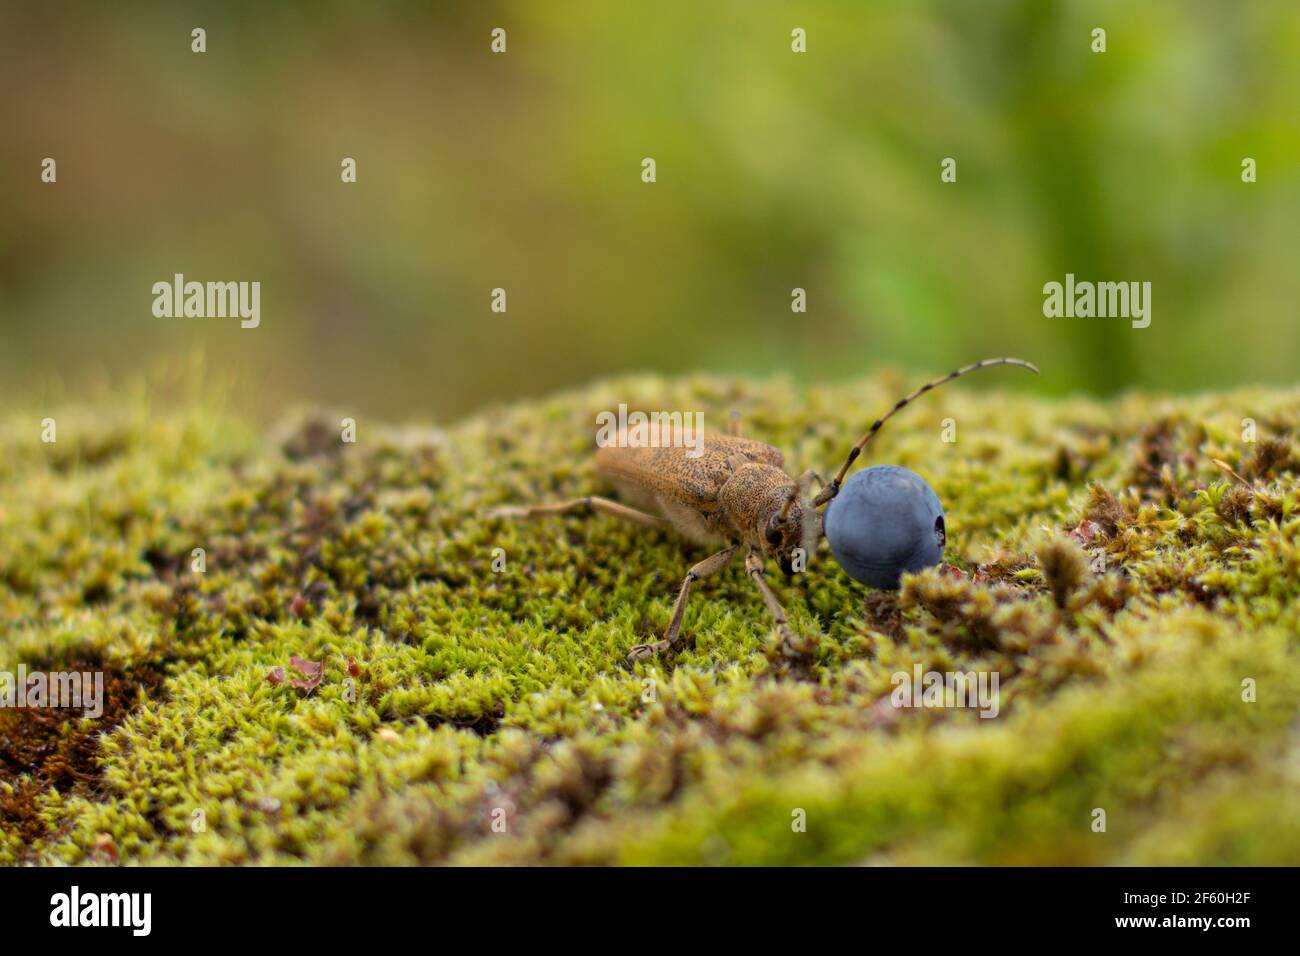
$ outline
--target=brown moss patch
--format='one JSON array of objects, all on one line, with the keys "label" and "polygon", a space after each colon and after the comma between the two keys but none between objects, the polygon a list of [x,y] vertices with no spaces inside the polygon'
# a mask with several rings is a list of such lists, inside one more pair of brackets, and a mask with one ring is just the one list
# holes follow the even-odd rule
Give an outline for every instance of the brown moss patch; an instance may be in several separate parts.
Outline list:
[{"label": "brown moss patch", "polygon": [[67,793],[80,784],[89,788],[99,779],[99,737],[120,725],[145,697],[156,693],[164,677],[153,664],[124,666],[84,660],[75,660],[57,665],[31,665],[28,671],[95,672],[103,673],[103,709],[98,719],[84,720],[86,708],[22,707],[0,708],[0,827],[29,847],[46,833],[45,824],[39,814],[40,798],[51,789]]}]

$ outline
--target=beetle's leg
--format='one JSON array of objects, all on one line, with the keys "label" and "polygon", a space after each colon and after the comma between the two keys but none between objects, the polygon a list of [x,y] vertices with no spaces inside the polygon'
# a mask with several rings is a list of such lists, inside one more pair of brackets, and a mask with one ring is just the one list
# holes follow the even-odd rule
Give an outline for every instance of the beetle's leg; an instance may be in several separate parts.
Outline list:
[{"label": "beetle's leg", "polygon": [[663,639],[652,644],[639,645],[630,651],[626,659],[630,665],[668,650],[676,650],[680,642],[680,630],[691,585],[696,581],[714,574],[728,564],[737,550],[737,546],[733,545],[707,558],[693,566],[687,574],[681,585],[671,618]]},{"label": "beetle's leg", "polygon": [[816,481],[820,489],[825,487],[825,482],[821,475],[814,469],[808,469],[795,479],[796,485],[802,490],[813,481]]},{"label": "beetle's leg", "polygon": [[[812,507],[805,509],[802,546],[810,553],[815,547],[817,542],[824,532],[822,512],[816,510],[815,503]],[[825,489],[825,482],[821,475],[814,469],[808,469],[795,480],[801,496],[806,495],[808,486],[815,480],[821,489]]]},{"label": "beetle's leg", "polygon": [[729,416],[729,426],[728,431],[730,435],[738,437],[741,435],[741,412],[733,410]]},{"label": "beetle's leg", "polygon": [[586,508],[637,523],[650,528],[668,528],[670,524],[657,516],[637,510],[610,499],[596,496],[587,496],[559,503],[517,506],[504,506],[488,509],[486,516],[509,519],[530,519],[580,510]]},{"label": "beetle's leg", "polygon": [[797,640],[789,626],[785,611],[768,584],[765,578],[763,558],[759,553],[751,549],[746,558],[746,572],[759,591],[764,602],[774,619],[780,635],[782,652],[786,657],[799,658],[807,656],[807,649],[802,641]]}]

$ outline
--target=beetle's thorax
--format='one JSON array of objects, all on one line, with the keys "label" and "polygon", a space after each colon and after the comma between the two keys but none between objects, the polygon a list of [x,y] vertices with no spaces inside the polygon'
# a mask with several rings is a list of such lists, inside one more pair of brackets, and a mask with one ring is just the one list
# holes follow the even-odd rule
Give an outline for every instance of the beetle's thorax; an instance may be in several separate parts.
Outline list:
[{"label": "beetle's thorax", "polygon": [[736,539],[764,551],[770,551],[770,545],[763,540],[763,530],[772,516],[780,512],[788,499],[794,486],[791,477],[779,467],[748,462],[735,470],[719,490],[718,500]]}]

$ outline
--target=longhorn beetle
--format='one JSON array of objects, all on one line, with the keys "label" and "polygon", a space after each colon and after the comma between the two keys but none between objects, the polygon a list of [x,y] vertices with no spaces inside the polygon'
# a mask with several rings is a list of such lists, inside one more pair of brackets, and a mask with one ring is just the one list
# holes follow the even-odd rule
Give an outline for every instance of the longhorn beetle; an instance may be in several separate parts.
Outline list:
[{"label": "longhorn beetle", "polygon": [[683,447],[599,447],[596,456],[597,470],[626,503],[593,495],[557,503],[493,508],[488,514],[503,518],[534,518],[588,509],[654,528],[671,528],[693,541],[726,545],[720,551],[694,565],[682,581],[663,640],[634,647],[628,655],[629,664],[680,647],[684,612],[692,583],[722,570],[744,546],[746,571],[774,619],[786,656],[797,657],[805,653],[790,629],[784,610],[764,577],[764,558],[773,558],[786,575],[795,573],[794,560],[797,549],[810,554],[823,532],[821,508],[836,496],[851,466],[889,418],[923,394],[978,369],[1005,364],[1039,372],[1035,365],[1017,358],[992,358],[970,364],[928,383],[897,402],[861,436],[832,480],[810,501],[801,501],[801,490],[812,480],[823,481],[813,470],[793,479],[783,468],[783,453],[772,446],[739,436],[738,415],[733,413],[731,433],[705,436],[702,455],[691,458]]}]

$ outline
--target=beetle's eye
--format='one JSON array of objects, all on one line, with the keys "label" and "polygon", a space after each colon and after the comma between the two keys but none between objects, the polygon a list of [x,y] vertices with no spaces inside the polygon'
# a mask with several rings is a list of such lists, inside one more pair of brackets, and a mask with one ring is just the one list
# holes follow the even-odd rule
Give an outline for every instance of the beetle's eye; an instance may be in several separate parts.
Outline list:
[{"label": "beetle's eye", "polygon": [[782,543],[783,539],[783,532],[780,524],[774,516],[768,523],[766,534],[767,542],[773,545],[778,545]]}]

